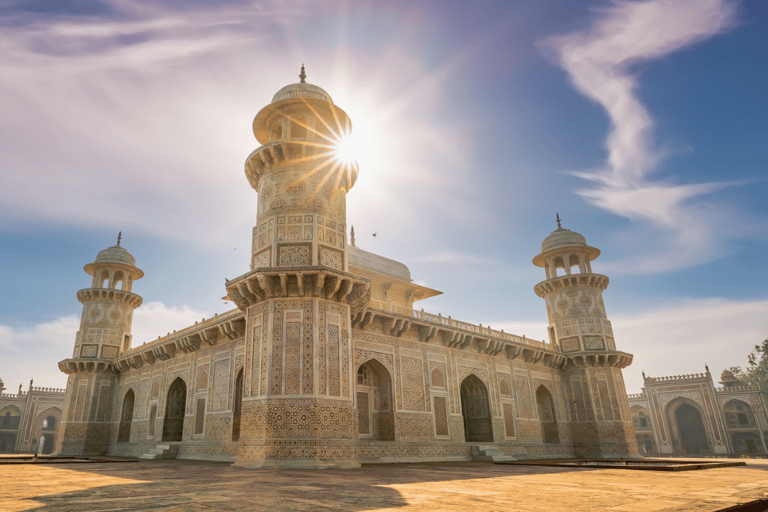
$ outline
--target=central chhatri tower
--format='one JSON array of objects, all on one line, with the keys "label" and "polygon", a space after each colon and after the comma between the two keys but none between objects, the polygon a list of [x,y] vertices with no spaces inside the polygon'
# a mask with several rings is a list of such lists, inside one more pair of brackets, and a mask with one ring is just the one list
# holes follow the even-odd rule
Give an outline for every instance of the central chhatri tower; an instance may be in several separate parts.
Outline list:
[{"label": "central chhatri tower", "polygon": [[245,167],[246,175],[251,185],[258,193],[257,223],[253,230],[251,269],[266,267],[295,267],[321,265],[343,271],[347,270],[346,231],[346,194],[357,180],[358,168],[356,161],[343,161],[336,157],[335,150],[338,143],[351,132],[351,123],[346,113],[334,104],[329,94],[321,88],[305,81],[306,75],[302,66],[299,83],[288,85],[277,92],[270,103],[259,112],[253,122],[253,132],[261,146],[249,155]]},{"label": "central chhatri tower", "polygon": [[[637,447],[621,370],[631,364],[632,355],[617,351],[610,321],[607,318],[602,293],[608,287],[609,279],[604,275],[593,273],[591,264],[600,254],[599,249],[589,246],[582,235],[562,227],[557,214],[557,229],[543,240],[541,253],[533,259],[534,265],[544,268],[546,279],[535,286],[535,293],[545,300],[549,324],[548,330],[550,341],[568,356],[564,374],[572,418],[571,426],[575,456],[580,457],[607,457],[637,455]],[[560,269],[564,275],[557,275]]]},{"label": "central chhatri tower", "polygon": [[228,296],[247,315],[241,427],[237,464],[250,467],[278,466],[295,467],[345,467],[357,465],[354,459],[355,424],[351,321],[361,315],[370,298],[370,281],[347,272],[346,195],[357,179],[358,165],[335,158],[335,145],[352,130],[348,116],[321,87],[307,83],[303,65],[299,82],[282,88],[254,118],[253,131],[261,146],[248,156],[244,169],[251,186],[258,192],[257,223],[253,230],[251,272],[226,283]]}]

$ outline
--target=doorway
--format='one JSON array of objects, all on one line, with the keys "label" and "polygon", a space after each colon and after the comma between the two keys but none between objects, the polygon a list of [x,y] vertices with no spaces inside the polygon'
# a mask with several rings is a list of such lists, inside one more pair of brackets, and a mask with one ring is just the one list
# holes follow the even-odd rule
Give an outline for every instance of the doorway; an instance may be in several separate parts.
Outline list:
[{"label": "doorway", "polygon": [[461,383],[461,396],[462,414],[464,423],[465,439],[466,442],[493,442],[493,435],[490,411],[488,401],[488,394],[486,388],[481,380],[474,375],[470,375]]},{"label": "doorway", "polygon": [[168,392],[162,438],[163,441],[181,441],[183,436],[183,431],[186,403],[186,386],[184,382],[181,378],[177,378],[170,387]]}]

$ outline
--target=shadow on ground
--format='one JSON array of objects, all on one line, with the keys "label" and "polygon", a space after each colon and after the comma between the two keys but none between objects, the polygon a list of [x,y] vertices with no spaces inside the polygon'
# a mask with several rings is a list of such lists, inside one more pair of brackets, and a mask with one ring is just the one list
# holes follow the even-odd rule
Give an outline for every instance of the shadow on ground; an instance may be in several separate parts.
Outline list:
[{"label": "shadow on ground", "polygon": [[399,508],[410,505],[396,487],[416,485],[426,493],[447,494],[462,498],[492,497],[500,492],[478,482],[487,479],[531,475],[553,475],[572,472],[595,471],[591,469],[498,466],[484,463],[387,464],[365,466],[359,469],[329,470],[299,470],[243,469],[224,463],[173,460],[169,461],[143,461],[139,463],[59,466],[37,464],[36,468],[54,472],[51,488],[64,487],[63,492],[48,493],[38,484],[26,488],[38,492],[21,498],[27,506],[16,510],[53,511],[108,510],[182,510],[186,511],[243,510],[297,511],[302,510],[369,510]]}]

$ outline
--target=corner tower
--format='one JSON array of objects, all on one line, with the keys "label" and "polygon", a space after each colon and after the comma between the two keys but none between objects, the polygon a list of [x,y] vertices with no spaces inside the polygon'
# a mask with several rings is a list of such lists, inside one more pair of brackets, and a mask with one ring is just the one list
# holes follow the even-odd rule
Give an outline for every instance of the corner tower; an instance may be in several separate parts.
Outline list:
[{"label": "corner tower", "polygon": [[617,351],[610,321],[607,318],[602,293],[608,286],[609,278],[592,272],[591,262],[601,254],[597,248],[589,246],[581,234],[563,228],[558,214],[557,227],[542,243],[542,252],[533,259],[534,265],[544,268],[546,279],[535,286],[535,293],[545,300],[549,323],[548,331],[550,339],[567,357],[565,376],[571,410],[574,450],[577,457],[605,457],[637,455],[637,447],[621,370],[632,363],[632,355]]},{"label": "corner tower", "polygon": [[117,244],[99,252],[94,262],[85,265],[84,270],[92,276],[91,287],[78,291],[77,298],[83,305],[80,328],[76,335],[73,357],[59,362],[60,370],[69,375],[60,435],[57,444],[56,451],[61,454],[88,455],[99,455],[107,452],[110,435],[111,409],[117,376],[112,367],[112,361],[130,349],[133,311],[142,304],[142,298],[131,292],[133,281],[143,277],[143,272],[135,266],[135,258],[120,245],[120,235]]},{"label": "corner tower", "polygon": [[346,112],[334,105],[329,94],[318,86],[306,83],[303,65],[299,82],[282,88],[254,118],[253,133],[262,145],[246,158],[245,175],[258,194],[257,220],[252,239],[251,271],[226,283],[227,295],[246,315],[245,362],[243,378],[243,396],[237,465],[252,467],[347,467],[356,465],[354,453],[355,426],[351,320],[361,316],[370,298],[370,281],[348,272],[346,235],[346,194],[356,181],[358,170],[356,162],[344,162],[335,156],[335,146],[352,128]]}]

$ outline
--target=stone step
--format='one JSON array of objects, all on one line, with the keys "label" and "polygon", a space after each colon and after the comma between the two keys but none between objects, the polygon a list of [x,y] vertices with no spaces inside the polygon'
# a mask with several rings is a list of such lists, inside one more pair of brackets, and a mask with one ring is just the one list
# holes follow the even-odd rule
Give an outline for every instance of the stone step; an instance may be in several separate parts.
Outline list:
[{"label": "stone step", "polygon": [[514,457],[504,453],[496,447],[491,445],[479,445],[477,446],[472,446],[471,453],[473,460],[488,462],[500,462],[513,461],[518,460]]},{"label": "stone step", "polygon": [[175,459],[178,452],[178,445],[157,445],[147,453],[138,457],[141,459],[149,460],[160,459]]}]

